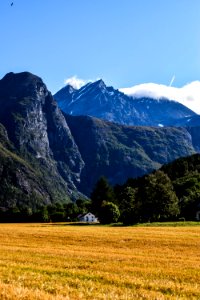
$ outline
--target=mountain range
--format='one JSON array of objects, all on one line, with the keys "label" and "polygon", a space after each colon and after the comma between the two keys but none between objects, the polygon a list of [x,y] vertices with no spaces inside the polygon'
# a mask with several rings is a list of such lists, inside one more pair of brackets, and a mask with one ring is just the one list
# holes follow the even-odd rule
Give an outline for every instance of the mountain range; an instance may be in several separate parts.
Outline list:
[{"label": "mountain range", "polygon": [[[200,131],[198,125],[199,116],[179,103],[169,100],[138,99],[136,105],[134,100],[111,87],[107,87],[101,80],[94,83],[90,83],[78,90],[68,85],[53,97],[39,76],[26,72],[16,74],[8,73],[0,82],[0,191],[0,209],[22,207],[35,209],[39,206],[50,203],[71,201],[79,197],[89,196],[97,180],[103,175],[107,177],[111,184],[123,183],[130,177],[136,177],[148,173],[164,164],[174,160],[179,157],[187,156],[200,151]],[[183,121],[182,127],[164,127],[170,122],[174,124]],[[184,127],[193,120],[198,120],[194,122],[195,126]],[[70,111],[65,110],[67,100]],[[129,122],[137,123],[131,127]],[[95,110],[98,117],[94,115]]]},{"label": "mountain range", "polygon": [[200,125],[199,116],[188,108],[181,104],[170,99],[160,99],[158,100],[150,98],[134,98],[123,93],[111,87],[107,87],[102,80],[97,80],[99,81],[89,83],[79,89],[75,89],[71,86],[67,85],[55,94],[54,97],[62,111],[71,115],[87,115],[113,122],[126,125],[143,126],[187,126],[191,124]]}]

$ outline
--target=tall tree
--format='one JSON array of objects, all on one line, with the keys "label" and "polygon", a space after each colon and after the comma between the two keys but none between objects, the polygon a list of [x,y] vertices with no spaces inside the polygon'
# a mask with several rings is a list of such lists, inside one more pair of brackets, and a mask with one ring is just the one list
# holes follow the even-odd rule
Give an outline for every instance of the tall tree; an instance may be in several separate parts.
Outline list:
[{"label": "tall tree", "polygon": [[120,212],[118,206],[115,204],[111,202],[106,202],[105,200],[102,204],[101,209],[100,207],[99,215],[98,215],[100,223],[105,224],[116,223],[118,220],[120,216]]},{"label": "tall tree", "polygon": [[121,196],[121,200],[119,208],[120,208],[121,216],[120,218],[122,222],[126,225],[134,224],[135,223],[139,222],[141,213],[141,204],[137,196],[137,193],[138,189],[128,186],[124,188],[124,189],[120,196]]},{"label": "tall tree", "polygon": [[93,212],[94,212],[98,215],[99,212],[101,208],[103,201],[109,202],[113,202],[114,200],[114,193],[113,189],[109,184],[106,178],[105,177],[101,177],[97,182],[91,194],[92,208]]},{"label": "tall tree", "polygon": [[172,183],[168,176],[162,171],[158,171],[146,177],[143,188],[141,193],[143,200],[143,217],[145,221],[150,221],[169,220],[174,217],[176,217],[179,213],[178,199],[174,191]]},{"label": "tall tree", "polygon": [[194,220],[196,213],[197,208],[200,203],[200,174],[193,172],[194,173],[190,173],[187,175],[174,181],[174,188],[178,197],[179,197],[180,216],[181,216],[188,220]]}]

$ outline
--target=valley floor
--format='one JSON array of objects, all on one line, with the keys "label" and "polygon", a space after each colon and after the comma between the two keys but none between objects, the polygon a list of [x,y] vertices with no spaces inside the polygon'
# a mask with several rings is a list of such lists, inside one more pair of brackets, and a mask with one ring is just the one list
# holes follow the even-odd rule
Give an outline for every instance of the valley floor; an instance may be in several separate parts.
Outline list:
[{"label": "valley floor", "polygon": [[64,224],[0,224],[0,299],[4,300],[17,299],[35,300],[92,299],[104,299],[108,300],[123,299],[200,299],[200,226],[186,227],[115,227],[93,226],[72,226]]}]

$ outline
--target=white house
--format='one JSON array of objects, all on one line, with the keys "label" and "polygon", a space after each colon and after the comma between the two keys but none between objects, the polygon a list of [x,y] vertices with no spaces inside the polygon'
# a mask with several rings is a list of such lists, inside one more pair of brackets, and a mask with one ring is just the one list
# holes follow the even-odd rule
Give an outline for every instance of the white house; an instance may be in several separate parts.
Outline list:
[{"label": "white house", "polygon": [[199,221],[200,221],[200,210],[196,212],[196,220]]},{"label": "white house", "polygon": [[79,215],[78,218],[80,222],[84,222],[93,223],[99,222],[95,215],[89,212],[82,215]]}]

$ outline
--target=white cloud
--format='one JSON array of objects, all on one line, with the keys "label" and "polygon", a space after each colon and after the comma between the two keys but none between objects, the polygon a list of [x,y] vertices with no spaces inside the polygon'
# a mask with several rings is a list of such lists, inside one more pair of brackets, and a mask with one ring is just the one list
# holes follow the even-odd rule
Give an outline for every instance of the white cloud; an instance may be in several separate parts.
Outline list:
[{"label": "white cloud", "polygon": [[73,88],[78,89],[79,89],[87,83],[91,81],[89,80],[85,80],[78,78],[76,77],[78,76],[74,76],[69,78],[65,80],[64,79],[64,83],[67,85],[68,84],[72,86]]},{"label": "white cloud", "polygon": [[[180,88],[152,83],[147,83],[138,85],[128,88],[124,88],[120,89],[120,91],[127,95],[132,96],[135,98],[146,97],[150,97],[157,100],[162,98],[166,98],[172,100],[174,100],[186,106],[195,112],[199,114],[200,114],[200,81],[194,81],[192,82],[187,84]],[[171,81],[173,83],[175,77],[173,77]]]},{"label": "white cloud", "polygon": [[100,77],[98,77],[95,79],[88,79],[86,80],[78,78],[75,74],[75,76],[73,76],[69,78],[64,80],[64,84],[68,85],[66,84],[68,84],[75,88],[75,89],[79,89],[88,83],[91,83],[96,81],[100,79]]}]

